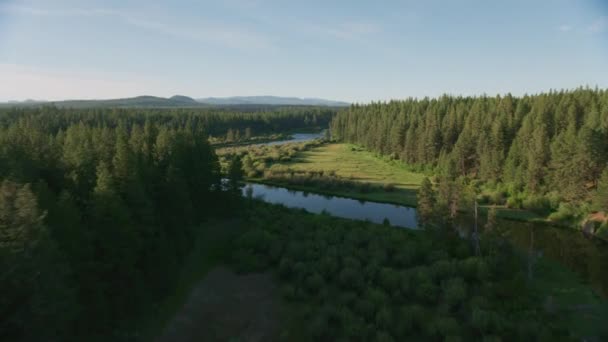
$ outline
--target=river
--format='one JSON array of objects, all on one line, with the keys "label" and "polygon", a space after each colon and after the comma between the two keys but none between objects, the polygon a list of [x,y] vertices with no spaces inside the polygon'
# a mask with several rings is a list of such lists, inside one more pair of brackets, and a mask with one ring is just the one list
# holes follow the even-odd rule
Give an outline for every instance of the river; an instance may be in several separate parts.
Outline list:
[{"label": "river", "polygon": [[[532,249],[535,253],[559,262],[577,273],[588,283],[605,297],[608,296],[608,272],[602,269],[608,265],[608,249],[605,243],[594,238],[585,237],[580,231],[543,224],[506,220],[499,220],[498,225],[505,231],[507,238],[520,247],[527,250]],[[384,223],[386,218],[390,225],[410,229],[417,229],[417,222],[416,209],[398,205],[363,201],[340,197],[291,190],[281,187],[249,183],[243,190],[243,194],[253,196],[269,203],[280,204],[294,208],[301,208],[313,213],[320,213],[325,212],[331,215],[344,218],[362,220],[368,220],[375,223]],[[460,225],[464,227],[471,227],[470,221],[465,218]]]},{"label": "river", "polygon": [[326,130],[316,133],[297,133],[291,134],[291,139],[278,140],[262,143],[256,144],[251,145],[253,146],[267,146],[278,145],[286,143],[295,143],[309,141],[325,137]]}]

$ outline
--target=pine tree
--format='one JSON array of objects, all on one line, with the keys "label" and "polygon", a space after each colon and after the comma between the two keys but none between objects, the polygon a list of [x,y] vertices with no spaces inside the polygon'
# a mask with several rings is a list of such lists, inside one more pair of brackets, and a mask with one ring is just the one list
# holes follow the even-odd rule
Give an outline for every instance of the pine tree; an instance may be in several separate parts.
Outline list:
[{"label": "pine tree", "polygon": [[594,194],[593,199],[593,205],[595,210],[602,211],[608,213],[608,167],[606,167],[603,172],[599,180],[597,189]]},{"label": "pine tree", "polygon": [[229,142],[233,142],[235,139],[235,135],[233,130],[229,128],[226,134],[226,141]]},{"label": "pine tree", "polygon": [[434,215],[434,211],[436,203],[435,195],[432,184],[428,177],[425,177],[422,182],[417,194],[417,212],[422,226],[428,225],[432,220]]},{"label": "pine tree", "polygon": [[229,184],[230,190],[236,193],[239,193],[241,188],[241,182],[243,178],[243,164],[239,156],[235,156],[231,162],[229,168],[228,173],[228,177],[230,182]]},{"label": "pine tree", "polygon": [[3,295],[0,301],[0,309],[3,319],[0,329],[0,336],[9,340],[44,340],[51,336],[62,339],[67,338],[76,308],[72,288],[67,284],[69,268],[61,256],[44,223],[45,213],[38,208],[37,200],[29,185],[22,186],[5,180],[0,186],[0,271],[0,289]]}]

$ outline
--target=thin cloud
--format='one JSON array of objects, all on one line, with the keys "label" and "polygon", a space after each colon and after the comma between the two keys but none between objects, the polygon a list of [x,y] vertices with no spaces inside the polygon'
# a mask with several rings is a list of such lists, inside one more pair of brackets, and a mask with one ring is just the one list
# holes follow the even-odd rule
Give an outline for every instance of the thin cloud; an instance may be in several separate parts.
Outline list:
[{"label": "thin cloud", "polygon": [[9,5],[0,6],[0,11],[26,15],[56,17],[81,17],[85,16],[94,17],[110,17],[117,18],[125,23],[135,27],[170,36],[180,39],[189,40],[204,43],[212,43],[238,49],[275,49],[272,40],[268,37],[246,29],[219,26],[205,25],[200,25],[196,27],[183,27],[166,24],[155,18],[154,20],[145,17],[111,9],[96,8],[92,9],[51,9]]},{"label": "thin cloud", "polygon": [[372,35],[380,32],[380,27],[372,23],[352,22],[348,22],[336,25],[318,25],[308,26],[307,30],[317,35],[320,35],[346,41],[364,41]]},{"label": "thin cloud", "polygon": [[566,25],[562,25],[558,27],[558,30],[562,32],[568,32],[572,31],[573,27],[570,25],[568,25],[564,24]]},{"label": "thin cloud", "polygon": [[591,33],[601,33],[607,30],[608,28],[608,16],[604,16],[597,19],[597,20],[587,27],[587,31]]}]

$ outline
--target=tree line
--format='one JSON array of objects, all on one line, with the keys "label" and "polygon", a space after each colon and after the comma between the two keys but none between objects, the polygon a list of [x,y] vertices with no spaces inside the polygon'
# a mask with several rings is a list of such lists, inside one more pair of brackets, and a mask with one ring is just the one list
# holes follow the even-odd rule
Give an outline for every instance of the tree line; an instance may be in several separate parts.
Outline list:
[{"label": "tree line", "polygon": [[240,109],[236,110],[217,108],[185,108],[170,109],[148,108],[96,108],[82,109],[60,108],[53,106],[44,106],[40,107],[20,107],[0,109],[0,126],[5,126],[24,117],[43,121],[46,129],[54,133],[63,130],[74,123],[82,122],[88,126],[117,126],[118,122],[122,122],[128,126],[135,125],[143,126],[146,121],[151,121],[168,128],[176,129],[187,125],[196,130],[204,130],[208,136],[225,137],[235,140],[256,135],[265,135],[300,129],[327,127],[336,110],[329,107],[284,107]]},{"label": "tree line", "polygon": [[[151,310],[151,303],[156,303],[172,292],[183,261],[192,247],[192,242],[199,231],[205,229],[205,221],[210,217],[234,212],[240,193],[226,190],[222,184],[218,159],[208,141],[206,115],[130,110],[74,110],[49,107],[41,109],[18,109],[0,113],[0,289],[3,295],[0,304],[0,340],[95,340],[120,339],[138,317]],[[225,122],[237,122],[238,113]]]},{"label": "tree line", "polygon": [[401,160],[418,169],[430,171],[453,178],[462,176],[481,180],[489,187],[498,191],[498,204],[506,203],[516,207],[538,207],[556,209],[562,202],[585,203],[597,199],[591,209],[608,210],[605,199],[605,191],[608,173],[608,90],[579,88],[571,91],[551,91],[547,93],[517,97],[510,95],[469,97],[451,96],[373,103],[366,105],[353,105],[348,109],[339,112],[331,122],[332,136],[336,139],[362,145],[375,152]]}]

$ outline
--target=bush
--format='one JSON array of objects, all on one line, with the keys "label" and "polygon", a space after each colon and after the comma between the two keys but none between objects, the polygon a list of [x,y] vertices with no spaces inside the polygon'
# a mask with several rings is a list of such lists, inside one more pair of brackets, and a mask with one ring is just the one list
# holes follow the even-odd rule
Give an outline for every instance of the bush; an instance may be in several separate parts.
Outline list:
[{"label": "bush", "polygon": [[292,301],[296,299],[297,298],[296,293],[296,289],[290,284],[286,284],[281,287],[281,293],[283,297],[284,298],[289,301]]},{"label": "bush", "polygon": [[395,184],[391,183],[386,183],[388,184],[384,184],[383,188],[385,192],[393,192],[397,189],[396,188]]},{"label": "bush", "polygon": [[327,316],[322,313],[318,313],[318,314],[314,316],[309,326],[309,332],[311,336],[318,340],[327,335],[331,331]]},{"label": "bush", "polygon": [[368,193],[370,192],[372,187],[370,183],[366,182],[365,183],[361,183],[359,186],[359,191],[362,193]]},{"label": "bush", "polygon": [[583,214],[580,207],[578,207],[570,203],[560,203],[558,210],[550,215],[549,218],[550,220],[558,222],[572,222],[577,220],[581,218]]},{"label": "bush", "polygon": [[551,210],[551,204],[549,200],[543,196],[531,195],[523,199],[522,204],[523,208],[530,210],[537,213],[542,213],[540,214],[546,213]]},{"label": "bush", "polygon": [[317,273],[314,273],[306,278],[305,284],[307,289],[312,293],[316,293],[323,288],[325,283],[323,277]]},{"label": "bush", "polygon": [[522,204],[520,199],[516,197],[509,197],[506,202],[506,206],[509,208],[514,209],[520,209],[522,208]]},{"label": "bush", "polygon": [[453,278],[446,281],[443,286],[444,298],[447,303],[451,305],[455,305],[459,304],[465,300],[467,292],[466,288],[466,284],[462,278]]},{"label": "bush", "polygon": [[604,239],[608,239],[608,221],[604,221],[598,229],[597,229],[595,234],[599,237],[603,238]]},{"label": "bush", "polygon": [[[539,333],[533,329],[519,329],[523,325],[534,326],[535,322],[551,320],[544,312],[535,310],[531,316],[522,315],[522,309],[539,307],[536,297],[527,294],[525,278],[520,261],[508,245],[493,249],[490,255],[472,257],[469,243],[456,238],[452,242],[438,241],[429,235],[417,234],[366,223],[345,221],[318,215],[306,220],[302,212],[283,208],[271,210],[256,210],[255,229],[264,233],[248,233],[238,240],[235,258],[248,268],[255,270],[270,266],[277,273],[282,297],[299,309],[298,317],[309,326],[303,340],[372,340],[376,339],[415,340],[466,340],[463,336],[475,339],[495,335],[521,340],[533,340]],[[548,335],[566,336],[551,326],[547,327]]]},{"label": "bush", "polygon": [[489,197],[488,202],[490,204],[501,205],[505,204],[505,193],[497,190],[489,193],[488,196]]}]

